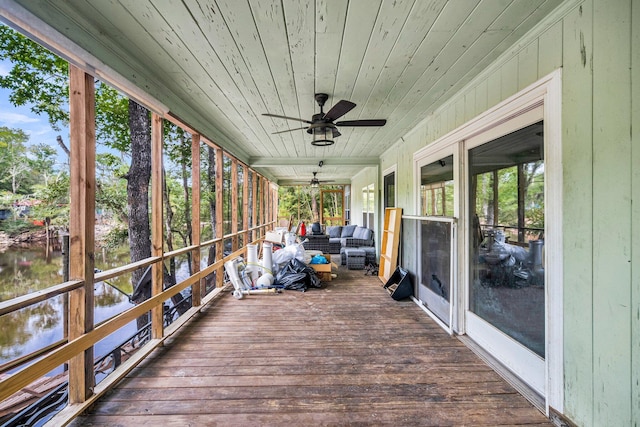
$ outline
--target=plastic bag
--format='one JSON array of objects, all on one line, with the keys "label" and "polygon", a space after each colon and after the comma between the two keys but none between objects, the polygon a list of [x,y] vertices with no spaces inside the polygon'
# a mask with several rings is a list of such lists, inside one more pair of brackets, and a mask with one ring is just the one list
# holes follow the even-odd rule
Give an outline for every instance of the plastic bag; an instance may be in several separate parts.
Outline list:
[{"label": "plastic bag", "polygon": [[329,263],[325,256],[318,254],[316,255],[314,255],[311,259],[310,264],[327,264]]},{"label": "plastic bag", "polygon": [[295,253],[291,251],[287,251],[283,249],[273,252],[272,256],[272,260],[274,264],[279,266],[280,265],[288,263],[291,260],[295,257]]},{"label": "plastic bag", "polygon": [[281,286],[285,289],[299,290],[304,292],[310,287],[321,287],[320,280],[313,269],[297,259],[295,258],[278,271],[275,280],[275,285]]}]

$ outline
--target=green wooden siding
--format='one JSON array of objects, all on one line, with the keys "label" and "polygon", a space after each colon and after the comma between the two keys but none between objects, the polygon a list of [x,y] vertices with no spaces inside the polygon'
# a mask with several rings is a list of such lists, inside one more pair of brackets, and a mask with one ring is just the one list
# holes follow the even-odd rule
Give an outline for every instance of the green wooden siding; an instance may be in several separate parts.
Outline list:
[{"label": "green wooden siding", "polygon": [[608,2],[594,0],[593,21],[593,190],[594,197],[593,214],[593,329],[594,425],[610,425],[610,421],[618,419],[625,425],[630,416],[631,376],[630,290],[631,278],[631,206],[630,81],[630,65],[631,3],[626,1]]},{"label": "green wooden siding", "polygon": [[[620,425],[640,425],[640,202],[640,137],[632,129],[640,129],[640,6],[636,0],[585,0],[573,9],[543,22],[523,39],[523,43],[491,65],[470,85],[459,91],[438,110],[424,113],[426,120],[381,157],[381,170],[397,164],[398,207],[404,207],[404,214],[416,214],[413,153],[558,68],[562,67],[562,109],[564,293],[564,414],[576,424],[587,426]],[[411,251],[405,250],[404,257],[411,257]]]},{"label": "green wooden siding", "polygon": [[592,373],[593,359],[592,343],[593,331],[593,292],[592,253],[593,179],[592,166],[593,162],[592,111],[592,74],[589,60],[583,59],[583,55],[592,56],[592,9],[583,5],[569,14],[563,21],[564,29],[562,41],[563,51],[563,159],[565,159],[563,200],[564,254],[564,319],[565,361],[564,365],[565,383],[565,413],[578,424],[589,425],[592,419],[593,393],[593,377]]},{"label": "green wooden siding", "polygon": [[631,44],[631,108],[631,117],[632,129],[631,148],[631,166],[632,178],[631,199],[636,203],[632,203],[631,220],[632,227],[631,234],[631,267],[632,271],[631,284],[631,332],[632,336],[631,361],[631,383],[632,391],[631,395],[632,411],[631,419],[636,427],[640,424],[640,166],[640,134],[638,130],[640,126],[640,8],[636,2],[632,7]]}]

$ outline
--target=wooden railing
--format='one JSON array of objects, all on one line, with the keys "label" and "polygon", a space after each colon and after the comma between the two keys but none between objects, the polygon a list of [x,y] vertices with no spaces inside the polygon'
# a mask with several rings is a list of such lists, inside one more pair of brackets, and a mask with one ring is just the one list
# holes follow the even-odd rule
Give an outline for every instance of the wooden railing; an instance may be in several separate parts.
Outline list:
[{"label": "wooden railing", "polygon": [[[151,257],[100,273],[94,272],[96,171],[95,110],[95,82],[93,77],[70,63],[70,101],[70,141],[73,148],[70,153],[69,277],[73,279],[38,292],[0,303],[0,317],[60,295],[68,299],[64,338],[55,344],[3,365],[19,371],[0,380],[0,402],[62,364],[68,365],[70,403],[66,409],[67,415],[87,406],[153,349],[212,298],[223,285],[224,262],[245,253],[248,241],[259,242],[269,229],[274,227],[277,208],[277,189],[265,178],[215,144],[167,113],[163,116],[155,112],[151,113],[151,196],[150,205]],[[191,229],[192,245],[165,253],[163,210],[163,120],[168,120],[191,133],[192,198]],[[93,284],[151,266],[151,298],[100,324],[94,323]],[[98,385],[95,385],[93,348],[96,343],[147,312],[151,312],[151,341]],[[215,198],[216,208],[213,234],[218,237],[202,243],[200,233],[201,191],[200,174],[200,151],[205,144],[215,155]],[[190,277],[163,291],[163,265],[165,261],[185,254],[191,254],[192,268]],[[192,308],[165,329],[163,302],[192,286]],[[230,190],[231,234],[223,235],[223,191]],[[215,246],[216,260],[200,271],[201,250]],[[216,271],[215,291],[203,297],[202,286],[205,278]],[[229,160],[232,188],[225,190],[223,162]],[[224,242],[230,239],[232,254],[223,258]],[[237,197],[240,192],[239,167],[243,170],[242,201]],[[244,247],[238,248],[241,240]]]},{"label": "wooden railing", "polygon": [[[67,362],[72,358],[80,354],[98,342],[154,308],[161,307],[167,300],[215,272],[218,278],[224,275],[224,262],[246,254],[246,245],[225,257],[223,257],[170,288],[152,296],[147,300],[97,325],[94,329],[71,341],[62,340],[28,355],[4,365],[3,370],[13,369],[28,362],[32,363],[0,381],[0,401],[4,400],[42,376]],[[218,244],[226,239],[257,232],[259,237],[251,243],[256,244],[261,242],[267,230],[274,227],[275,221],[216,239],[166,253],[161,257],[151,257],[144,260],[94,274],[94,283],[113,278],[156,263],[161,263],[169,259],[186,253],[199,251],[213,244]],[[8,314],[29,306],[66,293],[85,285],[83,281],[70,281],[24,296],[0,303],[0,314]],[[213,292],[203,297],[199,306],[194,306],[169,327],[164,330],[161,339],[153,339],[138,351],[146,355],[167,337],[174,333],[181,325],[215,297],[222,288],[219,287]],[[121,369],[114,370],[109,381],[103,382],[107,384],[114,384],[132,368],[131,364],[123,364]],[[70,412],[79,413],[86,405],[76,405],[75,409],[62,411],[68,416]],[[88,404],[98,397],[96,391],[102,390],[101,394],[108,389],[103,386],[94,389],[94,399],[87,399]],[[135,364],[143,359],[138,357]]]}]

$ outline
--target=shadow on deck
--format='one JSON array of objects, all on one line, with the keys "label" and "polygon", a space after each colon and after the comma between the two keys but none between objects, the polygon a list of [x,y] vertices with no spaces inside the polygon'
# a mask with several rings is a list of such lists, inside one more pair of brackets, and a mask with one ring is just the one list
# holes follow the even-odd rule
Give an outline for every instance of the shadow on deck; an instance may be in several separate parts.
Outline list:
[{"label": "shadow on deck", "polygon": [[548,419],[459,341],[446,333],[410,300],[398,302],[390,298],[377,277],[365,276],[362,271],[350,271],[341,266],[338,279],[306,292],[288,291],[282,294],[248,296],[241,300],[233,299],[229,292],[206,308],[160,349],[156,351],[95,405],[89,413],[75,420],[71,425],[161,425],[165,427],[191,425],[393,425],[397,426],[490,425],[550,425]]}]

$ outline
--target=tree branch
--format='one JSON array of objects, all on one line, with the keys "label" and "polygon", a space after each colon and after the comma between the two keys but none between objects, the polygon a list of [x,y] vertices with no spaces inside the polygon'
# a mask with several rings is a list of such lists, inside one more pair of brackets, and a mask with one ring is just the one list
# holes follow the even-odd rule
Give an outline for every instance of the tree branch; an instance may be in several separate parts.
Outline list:
[{"label": "tree branch", "polygon": [[70,156],[70,151],[67,147],[63,141],[61,136],[59,134],[56,138],[56,140],[58,144],[63,150],[67,155],[69,158]]}]

